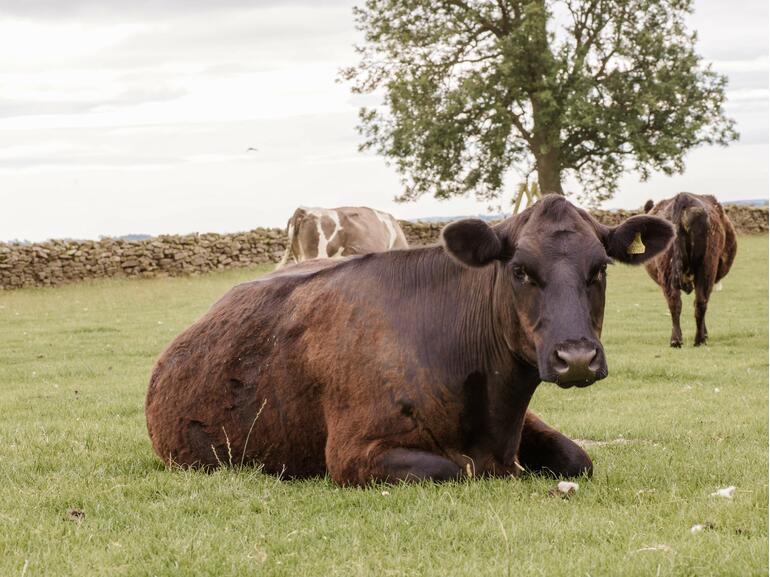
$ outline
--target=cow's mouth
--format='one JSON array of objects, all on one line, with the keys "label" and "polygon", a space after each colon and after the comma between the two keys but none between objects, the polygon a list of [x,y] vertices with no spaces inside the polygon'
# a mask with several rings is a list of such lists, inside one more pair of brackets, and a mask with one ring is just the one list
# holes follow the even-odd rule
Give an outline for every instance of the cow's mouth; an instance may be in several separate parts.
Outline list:
[{"label": "cow's mouth", "polygon": [[560,388],[586,387],[606,377],[608,373],[603,351],[599,344],[585,339],[562,342],[556,346],[551,354],[541,361],[541,380],[556,383]]},{"label": "cow's mouth", "polygon": [[578,374],[574,373],[566,375],[556,375],[552,382],[556,383],[560,388],[566,389],[574,387],[582,388],[587,387],[597,381],[604,379],[608,374],[606,367],[602,367],[597,370]]},{"label": "cow's mouth", "polygon": [[559,380],[558,376],[555,382],[560,388],[567,389],[574,387],[582,388],[587,387],[594,383],[599,378],[595,377],[586,378],[581,380],[568,380],[570,381]]},{"label": "cow's mouth", "polygon": [[554,383],[563,389],[567,389],[575,387],[582,388],[588,387],[595,382],[607,378],[608,372],[604,366],[595,371],[578,372],[572,371],[567,374],[557,374],[541,375],[541,380]]}]

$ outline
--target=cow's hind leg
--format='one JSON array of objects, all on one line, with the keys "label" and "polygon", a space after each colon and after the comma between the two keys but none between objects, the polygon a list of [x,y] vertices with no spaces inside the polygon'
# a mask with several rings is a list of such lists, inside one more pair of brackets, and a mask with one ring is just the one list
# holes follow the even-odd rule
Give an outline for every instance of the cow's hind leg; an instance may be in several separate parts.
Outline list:
[{"label": "cow's hind leg", "polygon": [[572,477],[592,474],[593,464],[587,453],[575,442],[546,424],[534,414],[528,411],[525,418],[519,451],[519,463],[527,470],[532,472],[543,473],[557,477]]},{"label": "cow's hind leg", "polygon": [[696,278],[695,299],[695,313],[696,327],[695,346],[699,346],[705,344],[708,338],[708,333],[705,321],[706,313],[711,292],[714,282],[713,278],[706,278],[706,275],[698,274]]},{"label": "cow's hind leg", "polygon": [[680,322],[681,312],[682,307],[680,290],[679,289],[667,287],[664,291],[670,311],[672,322],[672,329],[670,343],[670,347],[680,348],[682,345],[682,334]]}]

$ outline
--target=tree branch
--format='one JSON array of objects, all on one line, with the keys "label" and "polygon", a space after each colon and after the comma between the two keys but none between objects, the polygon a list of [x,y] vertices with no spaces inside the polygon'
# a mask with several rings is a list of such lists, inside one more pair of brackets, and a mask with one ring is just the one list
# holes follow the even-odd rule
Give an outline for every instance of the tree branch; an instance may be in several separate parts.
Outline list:
[{"label": "tree branch", "polygon": [[[596,43],[601,33],[613,18],[607,17],[595,24],[597,10],[602,0],[592,0],[584,11],[579,14],[568,3],[568,7],[573,17],[574,27],[572,33],[575,39],[575,49],[574,60],[560,91],[560,100],[564,98],[576,81],[580,71],[584,69],[586,59],[591,49]],[[588,30],[587,36],[584,40],[583,33]],[[593,26],[589,27],[589,17]],[[625,8],[622,13],[625,18]]]},{"label": "tree branch", "polygon": [[500,8],[502,19],[502,24],[501,29],[506,35],[510,33],[511,29],[511,25],[510,16],[505,0],[497,0],[498,7]]},{"label": "tree branch", "polygon": [[482,15],[479,11],[475,10],[466,2],[462,0],[444,0],[446,4],[456,7],[469,14],[473,15],[482,26],[487,30],[493,33],[497,38],[502,38],[505,34],[501,28],[492,21]]}]

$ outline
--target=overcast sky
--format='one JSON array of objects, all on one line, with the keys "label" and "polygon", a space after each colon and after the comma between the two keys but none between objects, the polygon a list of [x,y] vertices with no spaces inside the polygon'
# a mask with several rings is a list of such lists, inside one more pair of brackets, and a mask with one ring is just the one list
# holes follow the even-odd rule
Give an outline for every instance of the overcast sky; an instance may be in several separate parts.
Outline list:
[{"label": "overcast sky", "polygon": [[[339,68],[356,62],[352,47],[357,38],[350,11],[355,1],[219,0],[0,0],[0,239],[91,238],[132,233],[232,232],[262,226],[283,226],[296,206],[368,205],[384,209],[400,218],[483,213],[488,205],[469,198],[440,202],[426,197],[417,203],[395,204],[392,199],[399,191],[398,176],[379,156],[357,152],[356,113],[363,100],[335,81]],[[683,190],[714,194],[722,200],[768,197],[768,0],[696,0],[691,26],[699,32],[699,52],[729,79],[727,112],[737,121],[742,140],[726,148],[701,148],[688,155],[686,174],[674,177],[656,176],[644,184],[632,173],[622,180],[619,194],[606,207],[638,207],[648,198],[662,198]]]}]

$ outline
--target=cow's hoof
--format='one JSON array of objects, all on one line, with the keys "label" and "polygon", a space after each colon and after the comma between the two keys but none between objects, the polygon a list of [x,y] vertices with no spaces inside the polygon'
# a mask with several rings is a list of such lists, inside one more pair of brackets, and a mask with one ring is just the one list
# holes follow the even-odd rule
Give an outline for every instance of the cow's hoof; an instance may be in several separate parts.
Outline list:
[{"label": "cow's hoof", "polygon": [[706,345],[707,343],[707,338],[703,338],[705,339],[700,339],[695,341],[694,346],[698,347],[702,345]]},{"label": "cow's hoof", "polygon": [[673,348],[680,348],[682,347],[682,343],[681,340],[672,339],[670,343],[670,346]]}]

